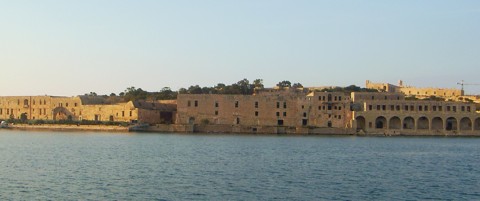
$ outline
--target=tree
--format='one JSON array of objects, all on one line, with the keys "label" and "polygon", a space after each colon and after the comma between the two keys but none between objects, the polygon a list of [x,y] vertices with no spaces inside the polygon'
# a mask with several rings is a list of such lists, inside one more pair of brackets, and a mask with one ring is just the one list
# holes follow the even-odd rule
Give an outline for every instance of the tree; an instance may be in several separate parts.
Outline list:
[{"label": "tree", "polygon": [[303,85],[300,83],[295,83],[291,86],[294,88],[303,88]]},{"label": "tree", "polygon": [[115,97],[117,95],[115,93],[111,93],[110,95],[111,97]]},{"label": "tree", "polygon": [[132,87],[127,88],[125,91],[124,100],[127,101],[144,100],[146,100],[148,95],[148,92],[145,91],[140,88],[136,89],[136,88],[132,86]]},{"label": "tree", "polygon": [[280,82],[276,85],[281,88],[291,87],[291,82],[289,81],[288,81],[285,80]]},{"label": "tree", "polygon": [[27,114],[26,113],[22,113],[20,116],[21,123],[22,121],[23,123],[27,121]]},{"label": "tree", "polygon": [[258,89],[263,89],[264,87],[263,83],[263,79],[255,79],[253,82],[254,87]]}]

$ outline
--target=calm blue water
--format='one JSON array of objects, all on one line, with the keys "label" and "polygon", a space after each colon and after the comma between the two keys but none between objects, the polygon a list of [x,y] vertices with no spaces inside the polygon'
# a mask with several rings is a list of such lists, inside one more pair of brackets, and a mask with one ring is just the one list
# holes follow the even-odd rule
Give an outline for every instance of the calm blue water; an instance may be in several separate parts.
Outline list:
[{"label": "calm blue water", "polygon": [[480,138],[404,137],[292,137],[266,136],[154,134],[143,134],[59,132],[45,132],[0,130],[0,200],[79,200],[306,200],[480,200]]}]

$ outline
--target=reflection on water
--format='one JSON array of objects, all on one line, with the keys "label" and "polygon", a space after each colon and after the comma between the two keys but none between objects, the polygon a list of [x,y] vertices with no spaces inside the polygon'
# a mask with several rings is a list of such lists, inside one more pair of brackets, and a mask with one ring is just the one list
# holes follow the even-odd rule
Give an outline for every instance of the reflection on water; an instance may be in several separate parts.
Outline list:
[{"label": "reflection on water", "polygon": [[56,132],[32,132],[0,130],[0,199],[30,200],[34,199],[129,200],[271,200],[275,199],[296,200],[417,200],[421,199],[480,200],[480,138],[402,137],[387,138],[365,137],[296,137],[229,135],[140,134]]}]

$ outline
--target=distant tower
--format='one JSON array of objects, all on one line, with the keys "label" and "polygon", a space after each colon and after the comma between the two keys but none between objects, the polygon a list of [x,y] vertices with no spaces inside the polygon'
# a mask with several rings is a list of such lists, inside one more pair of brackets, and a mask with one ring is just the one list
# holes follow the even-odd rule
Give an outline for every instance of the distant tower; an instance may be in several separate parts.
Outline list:
[{"label": "distant tower", "polygon": [[401,80],[399,80],[398,85],[399,83],[399,87],[403,87],[403,81]]}]

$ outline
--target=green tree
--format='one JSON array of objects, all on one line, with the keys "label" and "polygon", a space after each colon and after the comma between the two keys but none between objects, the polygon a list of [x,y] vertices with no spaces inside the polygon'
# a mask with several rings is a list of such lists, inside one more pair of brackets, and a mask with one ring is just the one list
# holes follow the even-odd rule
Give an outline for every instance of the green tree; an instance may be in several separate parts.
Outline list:
[{"label": "green tree", "polygon": [[290,81],[287,81],[285,80],[280,82],[276,85],[281,88],[291,87],[292,86]]},{"label": "green tree", "polygon": [[26,113],[22,113],[20,116],[20,119],[22,123],[25,123],[27,121],[27,117],[28,118]]}]

